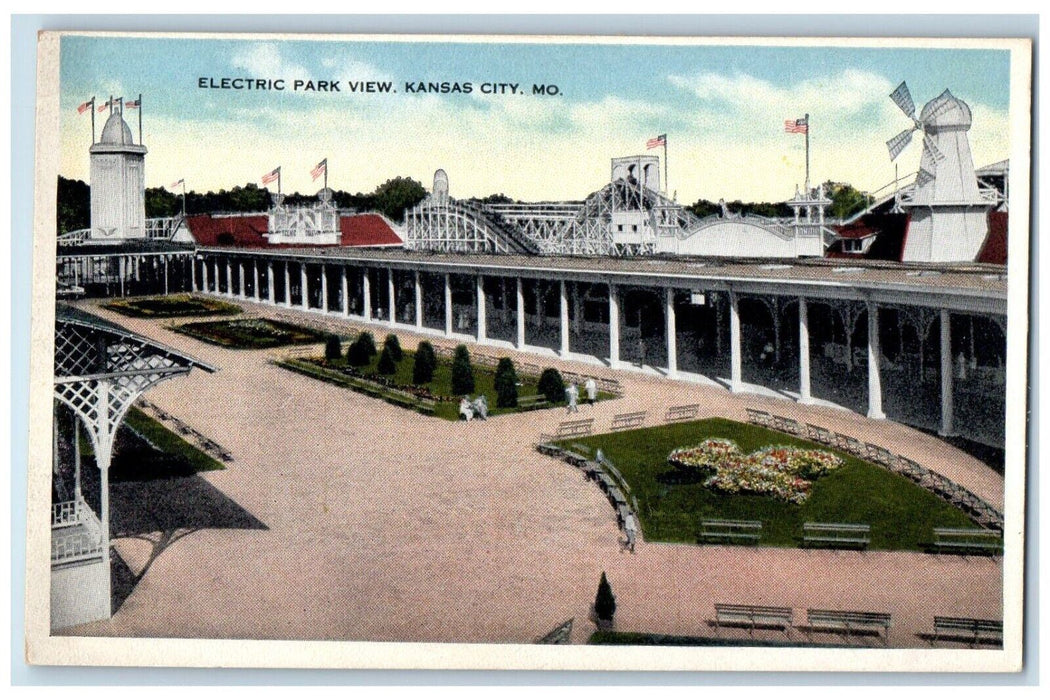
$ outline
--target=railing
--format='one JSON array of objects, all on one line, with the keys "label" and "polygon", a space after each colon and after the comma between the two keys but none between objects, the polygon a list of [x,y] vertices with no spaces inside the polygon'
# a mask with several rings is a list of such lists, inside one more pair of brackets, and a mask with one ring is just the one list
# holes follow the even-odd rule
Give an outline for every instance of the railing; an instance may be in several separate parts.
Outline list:
[{"label": "railing", "polygon": [[85,504],[80,500],[69,501],[53,504],[51,522],[52,528],[59,528],[78,524]]},{"label": "railing", "polygon": [[64,564],[99,557],[103,551],[103,542],[101,525],[97,517],[81,498],[77,500],[53,504],[52,511],[52,527],[51,558],[52,564]]},{"label": "railing", "polygon": [[91,229],[85,228],[60,234],[57,238],[58,245],[81,245],[88,237]]}]

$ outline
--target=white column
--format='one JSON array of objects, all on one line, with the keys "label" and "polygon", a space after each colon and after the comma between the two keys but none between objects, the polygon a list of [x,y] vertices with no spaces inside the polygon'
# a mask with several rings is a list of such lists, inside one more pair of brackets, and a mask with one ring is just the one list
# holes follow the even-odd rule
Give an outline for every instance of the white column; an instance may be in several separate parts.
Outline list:
[{"label": "white column", "polygon": [[169,275],[168,271],[169,263],[169,258],[166,256],[162,256],[160,259],[163,265],[164,285],[164,294],[168,296],[169,290]]},{"label": "white column", "polygon": [[872,302],[867,302],[868,326],[868,350],[867,354],[868,368],[868,417],[874,419],[885,419],[882,406],[882,393],[880,372],[879,368],[881,355],[879,342],[878,306]]},{"label": "white column", "polygon": [[284,261],[284,277],[285,283],[284,287],[285,305],[287,308],[291,308],[290,272],[289,261]]},{"label": "white column", "polygon": [[232,264],[231,260],[227,257],[226,264],[226,283],[227,285],[226,296],[233,298],[232,281]]},{"label": "white column", "polygon": [[675,290],[671,288],[665,288],[665,306],[666,336],[667,360],[667,377],[672,378],[677,377],[677,373],[676,318],[675,305],[674,307]]},{"label": "white column", "polygon": [[219,273],[218,258],[212,258],[212,271],[211,280],[215,295],[220,294],[219,281]]},{"label": "white column", "polygon": [[369,268],[363,268],[362,271],[363,311],[363,316],[365,320],[371,320],[371,291],[370,272]]},{"label": "white column", "polygon": [[259,260],[253,258],[253,296],[255,301],[257,302],[261,300],[260,286],[259,283],[260,278],[259,273]]},{"label": "white column", "polygon": [[799,402],[805,404],[812,403],[810,369],[810,343],[808,327],[808,305],[805,297],[799,297],[799,375],[800,381]]},{"label": "white column", "polygon": [[300,262],[300,269],[301,295],[301,305],[302,309],[307,310],[309,309],[309,295],[307,269],[305,262]]},{"label": "white column", "polygon": [[940,309],[940,363],[941,385],[941,426],[939,434],[943,436],[950,436],[955,434],[954,423],[953,379],[953,372],[951,352],[951,337],[950,312],[946,309]]},{"label": "white column", "polygon": [[451,284],[450,273],[445,273],[444,280],[445,315],[445,337],[451,337],[452,333],[453,317]]},{"label": "white column", "polygon": [[274,275],[273,261],[268,261],[267,264],[268,292],[268,300],[270,305],[275,305]]},{"label": "white column", "polygon": [[392,326],[396,320],[396,300],[395,295],[394,272],[392,268],[387,268],[388,294],[388,323]]},{"label": "white column", "polygon": [[321,312],[327,314],[329,309],[328,294],[327,268],[325,264],[320,265],[321,273]]},{"label": "white column", "polygon": [[614,368],[618,367],[620,363],[620,318],[618,289],[616,285],[609,283],[608,288],[609,316],[609,336],[610,358],[610,366]]},{"label": "white column", "polygon": [[118,259],[118,271],[120,290],[120,296],[125,297],[125,284],[126,262],[126,257],[121,255]]},{"label": "white column", "polygon": [[[111,463],[113,437],[109,431],[108,420],[102,420],[97,427],[97,449],[95,457],[96,465],[100,473],[100,524],[103,555],[104,571],[109,572],[110,552],[110,516],[108,471]],[[108,407],[110,403],[110,381],[103,380],[98,383],[98,407]],[[101,410],[100,414],[108,418],[108,410]],[[108,587],[110,580],[110,576],[104,576]]]},{"label": "white column", "polygon": [[245,278],[246,278],[243,260],[238,262],[239,284],[239,292],[238,296],[243,299],[247,298],[245,287]]},{"label": "white column", "polygon": [[479,343],[484,342],[487,336],[487,307],[486,296],[484,286],[484,278],[481,274],[476,277],[476,293],[477,321],[476,336]]},{"label": "white column", "polygon": [[741,391],[742,376],[741,331],[739,309],[739,298],[731,289],[729,293],[730,305],[730,350],[731,354],[730,391],[734,393]]},{"label": "white column", "polygon": [[347,269],[345,265],[341,265],[341,285],[342,315],[345,317],[349,316],[348,279]]},{"label": "white column", "polygon": [[414,274],[414,290],[415,312],[415,326],[422,329],[423,321],[423,309],[422,296],[421,273],[417,268]]},{"label": "white column", "polygon": [[196,265],[196,258],[191,256],[190,260],[191,264],[190,266],[191,270],[191,292],[197,292],[198,290],[197,282]]},{"label": "white column", "polygon": [[209,293],[209,276],[208,263],[207,259],[202,259],[202,280],[201,291],[205,293]]},{"label": "white column", "polygon": [[569,354],[569,317],[567,287],[566,281],[562,278],[559,285],[560,319],[560,348],[559,353],[563,358]]},{"label": "white column", "polygon": [[523,281],[521,277],[516,277],[516,347],[521,348],[525,346],[525,309],[523,287]]}]

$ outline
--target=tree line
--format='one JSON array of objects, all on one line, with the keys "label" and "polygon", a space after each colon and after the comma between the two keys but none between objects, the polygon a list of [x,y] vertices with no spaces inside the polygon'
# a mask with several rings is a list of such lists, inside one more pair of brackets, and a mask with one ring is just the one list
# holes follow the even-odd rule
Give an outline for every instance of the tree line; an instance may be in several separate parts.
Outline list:
[{"label": "tree line", "polygon": [[[427,195],[422,183],[411,178],[395,177],[379,185],[370,193],[352,193],[340,190],[333,190],[333,203],[339,208],[363,211],[379,211],[392,220],[401,222],[405,209],[414,206]],[[186,214],[191,215],[224,212],[266,212],[271,205],[271,191],[252,182],[243,186],[204,192],[188,190],[186,194]],[[59,176],[57,195],[58,234],[90,227],[90,186],[82,181]],[[182,212],[182,194],[163,188],[152,187],[145,190],[146,218],[174,216]],[[285,204],[294,205],[316,202],[316,196],[296,193],[286,195]]]}]

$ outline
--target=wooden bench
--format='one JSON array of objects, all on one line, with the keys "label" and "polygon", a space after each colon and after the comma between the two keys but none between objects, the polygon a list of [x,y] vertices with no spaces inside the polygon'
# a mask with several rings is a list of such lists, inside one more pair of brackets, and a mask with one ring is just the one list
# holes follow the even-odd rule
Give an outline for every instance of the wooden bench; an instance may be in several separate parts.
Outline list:
[{"label": "wooden bench", "polygon": [[779,629],[787,633],[788,628],[792,626],[793,610],[789,607],[761,606],[715,603],[716,614],[714,619],[716,631],[722,626],[740,626],[747,627],[752,635],[756,628]]},{"label": "wooden bench", "polygon": [[870,543],[870,525],[865,524],[843,523],[805,522],[803,526],[803,545],[848,546],[864,548]]},{"label": "wooden bench", "polygon": [[982,642],[1002,644],[1003,626],[1002,620],[995,620],[941,616],[934,616],[934,622],[933,643],[942,638],[965,641],[974,646]]},{"label": "wooden bench", "polygon": [[548,405],[548,401],[545,395],[539,394],[520,397],[518,399],[518,407],[526,410],[539,408]]},{"label": "wooden bench", "polygon": [[941,551],[964,552],[980,552],[993,554],[1000,554],[1003,548],[1002,533],[994,530],[988,530],[976,528],[934,528],[934,548]]},{"label": "wooden bench", "polygon": [[569,421],[565,421],[559,424],[557,429],[553,435],[547,434],[541,434],[541,440],[546,441],[551,441],[565,439],[572,437],[579,437],[591,435],[593,431],[593,418]]},{"label": "wooden bench", "polygon": [[846,634],[873,632],[883,638],[884,642],[888,643],[888,636],[891,623],[891,614],[859,611],[849,611],[814,609],[807,609],[807,620],[809,629],[815,631],[834,631]]},{"label": "wooden bench", "polygon": [[639,427],[644,422],[647,415],[647,411],[639,411],[630,413],[618,414],[613,417],[611,428],[612,431]]},{"label": "wooden bench", "polygon": [[748,416],[748,420],[750,423],[764,427],[773,427],[773,417],[768,412],[755,409],[747,408],[746,411]]},{"label": "wooden bench", "polygon": [[673,422],[692,419],[697,417],[699,410],[699,404],[691,404],[687,405],[673,406],[667,409],[665,416],[665,422]]},{"label": "wooden bench", "polygon": [[700,541],[714,540],[728,542],[740,541],[752,544],[757,544],[760,538],[762,526],[761,521],[717,520],[703,520],[701,524]]}]

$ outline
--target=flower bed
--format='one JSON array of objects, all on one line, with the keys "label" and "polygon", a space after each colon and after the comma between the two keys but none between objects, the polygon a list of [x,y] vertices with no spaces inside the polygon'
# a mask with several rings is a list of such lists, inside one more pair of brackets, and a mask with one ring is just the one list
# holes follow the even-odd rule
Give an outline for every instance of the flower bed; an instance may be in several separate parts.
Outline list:
[{"label": "flower bed", "polygon": [[209,343],[235,349],[261,349],[318,342],[324,339],[324,334],[309,328],[281,321],[265,318],[242,318],[233,320],[196,322],[174,326],[173,330]]},{"label": "flower bed", "polygon": [[788,446],[767,446],[745,455],[733,441],[713,437],[696,446],[676,449],[668,456],[668,462],[676,468],[697,470],[708,475],[704,483],[705,487],[728,494],[749,493],[768,495],[790,503],[801,504],[808,499],[814,480],[842,465],[842,460],[834,454],[825,451]]}]

